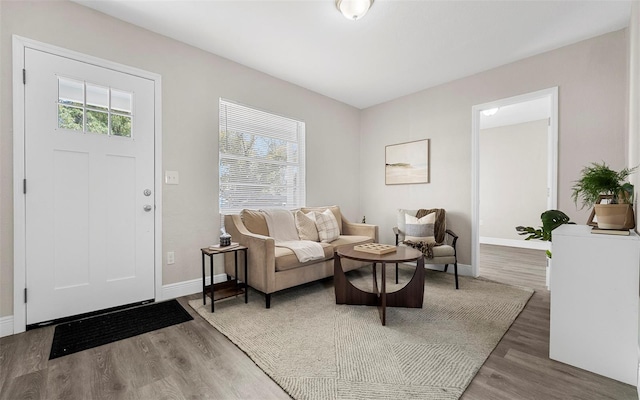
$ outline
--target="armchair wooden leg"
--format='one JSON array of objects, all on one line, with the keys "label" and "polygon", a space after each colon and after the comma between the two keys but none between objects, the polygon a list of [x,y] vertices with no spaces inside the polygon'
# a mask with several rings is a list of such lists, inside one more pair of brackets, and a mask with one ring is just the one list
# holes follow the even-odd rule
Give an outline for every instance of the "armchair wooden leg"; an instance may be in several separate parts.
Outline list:
[{"label": "armchair wooden leg", "polygon": [[448,268],[448,264],[445,264],[444,267],[444,272],[447,272]]},{"label": "armchair wooden leg", "polygon": [[458,278],[458,271],[457,260],[454,264],[454,269],[455,281],[456,289],[459,289]]},{"label": "armchair wooden leg", "polygon": [[269,293],[267,294],[265,294],[265,296],[266,304],[265,304],[267,309],[271,308],[270,307],[271,298],[271,294]]}]

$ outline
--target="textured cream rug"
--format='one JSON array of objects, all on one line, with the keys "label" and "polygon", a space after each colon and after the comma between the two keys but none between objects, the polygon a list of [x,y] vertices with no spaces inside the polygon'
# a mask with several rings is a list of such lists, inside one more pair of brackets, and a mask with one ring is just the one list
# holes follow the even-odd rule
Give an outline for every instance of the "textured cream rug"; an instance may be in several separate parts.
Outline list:
[{"label": "textured cream rug", "polygon": [[[460,277],[460,289],[456,291],[452,275],[427,270],[423,309],[387,308],[387,326],[381,326],[377,307],[336,305],[332,279],[287,290],[272,296],[272,309],[265,309],[264,296],[254,291],[249,292],[249,305],[241,297],[216,303],[215,313],[210,313],[210,306],[202,306],[202,300],[193,300],[189,303],[195,310],[241,349],[294,399],[458,399],[497,344],[526,304],[534,291],[478,279]],[[370,267],[352,272],[352,278],[364,286],[371,282]],[[411,267],[401,266],[401,283],[409,280],[412,273]],[[393,275],[391,267],[387,275],[390,279]]]}]

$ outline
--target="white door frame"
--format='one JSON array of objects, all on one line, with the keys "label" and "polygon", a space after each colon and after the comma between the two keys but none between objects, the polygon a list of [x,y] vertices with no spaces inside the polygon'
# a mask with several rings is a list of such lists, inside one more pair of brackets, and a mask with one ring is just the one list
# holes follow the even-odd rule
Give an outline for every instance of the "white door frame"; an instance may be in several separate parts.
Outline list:
[{"label": "white door frame", "polygon": [[480,169],[479,164],[480,150],[479,146],[480,124],[480,111],[543,98],[549,98],[551,103],[548,148],[548,166],[549,198],[548,205],[549,209],[557,209],[558,128],[558,86],[538,91],[473,106],[472,111],[472,195],[471,201],[472,211],[472,273],[476,278],[479,274],[478,260],[479,256],[479,215],[480,211],[479,200]]},{"label": "white door frame", "polygon": [[[26,286],[26,218],[25,197],[23,191],[23,180],[25,176],[25,131],[24,127],[25,111],[24,105],[25,97],[25,90],[23,82],[23,73],[25,54],[25,49],[29,48],[128,74],[137,76],[154,81],[154,126],[154,168],[155,202],[154,262],[155,272],[155,299],[160,301],[162,289],[162,144],[161,75],[84,54],[15,35],[12,38],[13,62],[13,149],[14,239],[14,259],[13,334],[26,331],[26,305],[24,297],[24,290]],[[43,257],[49,256],[43,253]]]}]

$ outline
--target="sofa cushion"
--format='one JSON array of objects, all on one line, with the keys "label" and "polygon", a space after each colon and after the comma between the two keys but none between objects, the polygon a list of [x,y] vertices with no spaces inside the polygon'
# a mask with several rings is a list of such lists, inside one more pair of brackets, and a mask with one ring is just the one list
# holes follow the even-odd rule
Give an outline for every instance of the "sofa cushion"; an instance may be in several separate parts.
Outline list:
[{"label": "sofa cushion", "polygon": [[435,243],[434,228],[436,213],[431,213],[419,219],[418,218],[405,213],[405,239],[414,242],[418,242]]},{"label": "sofa cushion", "polygon": [[319,238],[321,242],[328,243],[332,242],[339,237],[340,233],[338,223],[334,215],[331,211],[327,209],[323,213],[315,212],[315,220]]},{"label": "sofa cushion", "polygon": [[324,254],[323,260],[314,260],[303,263],[300,262],[292,250],[284,247],[275,246],[275,267],[276,271],[284,271],[320,262],[333,258],[334,254],[333,246],[327,243],[320,243],[323,248]]},{"label": "sofa cushion", "polygon": [[295,222],[298,232],[300,240],[308,240],[318,242],[319,238],[317,227],[316,228],[315,216],[313,212],[306,214],[299,210],[297,210],[294,215],[295,215]]},{"label": "sofa cushion", "polygon": [[340,235],[337,239],[330,243],[333,247],[335,252],[340,246],[362,244],[369,243],[373,243],[374,239],[368,236],[344,235]]},{"label": "sofa cushion", "polygon": [[[425,257],[425,264],[431,264],[429,263],[440,264],[452,264],[456,262],[455,253],[455,249],[450,245],[439,245],[433,247],[433,258],[429,259]],[[401,246],[405,246],[403,243]]]},{"label": "sofa cushion", "polygon": [[342,235],[342,217],[339,206],[332,205],[334,206],[311,207],[302,207],[300,210],[304,212],[305,214],[311,212],[322,212],[328,209],[332,212],[337,221],[340,232]]},{"label": "sofa cushion", "polygon": [[245,209],[241,211],[240,216],[244,225],[246,229],[255,234],[269,236],[269,232],[265,217],[263,213],[256,210],[251,210]]}]

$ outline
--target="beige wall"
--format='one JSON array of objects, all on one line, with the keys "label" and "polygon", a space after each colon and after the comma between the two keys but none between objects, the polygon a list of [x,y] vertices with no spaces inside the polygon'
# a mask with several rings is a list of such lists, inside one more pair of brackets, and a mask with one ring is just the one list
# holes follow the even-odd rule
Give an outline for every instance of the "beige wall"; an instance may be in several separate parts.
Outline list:
[{"label": "beige wall", "polygon": [[[587,219],[587,210],[577,211],[570,199],[570,188],[582,167],[592,161],[605,160],[616,169],[625,166],[627,137],[627,50],[630,45],[625,31],[615,32],[433,88],[361,111],[213,55],[69,2],[1,2],[0,6],[0,281],[0,316],[12,315],[13,245],[11,35],[15,34],[157,73],[163,78],[163,169],[180,171],[180,186],[164,186],[163,240],[164,252],[176,251],[176,264],[163,267],[164,284],[199,278],[200,273],[198,248],[217,238],[217,101],[223,97],[303,120],[307,123],[307,201],[308,205],[339,204],[348,218],[358,220],[365,214],[368,222],[380,225],[380,240],[389,243],[393,241],[391,229],[395,224],[395,209],[441,206],[449,210],[449,226],[460,234],[460,262],[471,264],[471,109],[474,105],[559,85],[559,207],[579,223]],[[384,145],[431,138],[431,184],[384,186]],[[633,132],[636,160],[640,153],[637,123]],[[637,79],[633,91],[638,99]],[[638,38],[632,48],[638,53]],[[635,15],[638,19],[638,7],[634,4]]]},{"label": "beige wall", "polygon": [[480,172],[479,192],[480,208],[479,217],[480,223],[479,236],[497,239],[522,240],[514,228],[521,225],[537,227],[541,225],[540,214],[547,209],[547,149],[548,119],[480,130],[479,148],[480,152],[479,162]]},{"label": "beige wall", "polygon": [[218,174],[217,163],[218,99],[222,97],[305,121],[307,138],[307,205],[339,204],[347,218],[354,220],[361,218],[357,173],[359,166],[359,110],[211,54],[112,18],[71,2],[4,2],[0,3],[1,20],[0,41],[2,63],[0,69],[0,166],[2,173],[0,185],[0,316],[13,315],[13,240],[12,145],[11,34],[18,35],[157,73],[162,76],[163,170],[174,170],[180,172],[180,185],[163,187],[163,252],[175,251],[176,263],[168,266],[163,260],[163,283],[167,284],[200,278],[200,247],[216,242],[219,227],[217,186]]},{"label": "beige wall", "polygon": [[[559,86],[559,148],[558,207],[576,221],[584,223],[589,215],[587,210],[578,211],[570,199],[572,182],[577,178],[581,168],[591,162],[604,160],[616,169],[625,166],[627,129],[627,44],[626,31],[622,30],[588,40],[410,95],[364,110],[361,115],[361,168],[362,208],[371,222],[380,225],[380,240],[388,242],[393,240],[391,228],[395,225],[395,208],[442,207],[448,209],[448,226],[459,234],[459,261],[464,264],[471,264],[471,106],[552,87]],[[425,138],[431,138],[431,180],[430,184],[384,186],[384,145]]]}]

